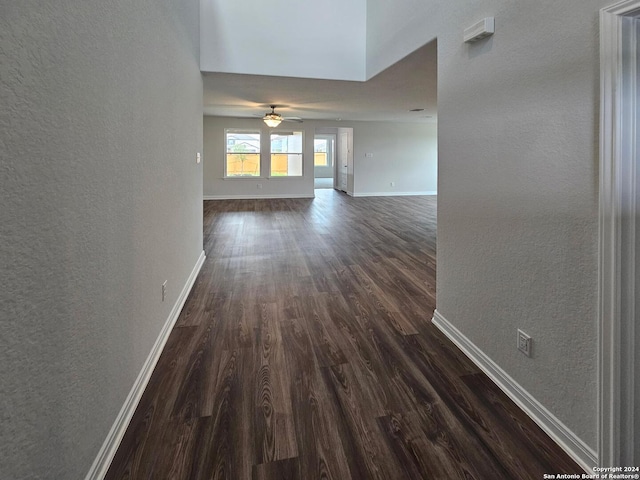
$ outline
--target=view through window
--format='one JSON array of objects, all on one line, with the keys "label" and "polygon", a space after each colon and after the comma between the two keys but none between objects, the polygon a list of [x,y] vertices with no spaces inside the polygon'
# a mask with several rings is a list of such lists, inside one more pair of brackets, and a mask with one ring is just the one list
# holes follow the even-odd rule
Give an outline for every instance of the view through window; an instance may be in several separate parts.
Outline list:
[{"label": "view through window", "polygon": [[301,131],[295,132],[275,132],[271,134],[271,176],[275,177],[292,176],[302,176],[303,172],[302,149],[303,149],[302,140],[303,136]]},{"label": "view through window", "polygon": [[336,139],[334,134],[316,134],[314,137],[314,167],[333,167],[334,159],[335,143]]},{"label": "view through window", "polygon": [[226,154],[225,177],[256,177],[260,176],[260,131],[225,130],[226,144]]},{"label": "view through window", "polygon": [[317,135],[314,141],[314,166],[330,166],[328,152],[328,147],[329,139],[325,137],[326,138],[318,138]]}]

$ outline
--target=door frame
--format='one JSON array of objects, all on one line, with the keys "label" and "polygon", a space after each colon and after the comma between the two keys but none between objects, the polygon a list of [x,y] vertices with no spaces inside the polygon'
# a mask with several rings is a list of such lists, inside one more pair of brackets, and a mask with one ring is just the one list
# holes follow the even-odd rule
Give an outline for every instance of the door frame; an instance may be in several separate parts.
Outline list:
[{"label": "door frame", "polygon": [[[337,142],[336,170],[335,181],[336,189],[343,191],[349,195],[353,196],[353,191],[350,191],[349,178],[350,174],[353,178],[354,173],[353,146],[353,141],[354,131],[353,127],[341,127],[338,129]],[[343,144],[343,135],[346,135],[346,160],[346,166],[343,166],[343,162],[340,156],[340,150]],[[345,174],[346,185],[344,190],[342,190],[341,179],[342,174],[340,169],[346,169]]]},{"label": "door frame", "polygon": [[635,366],[634,343],[635,338],[636,222],[638,200],[636,163],[638,136],[636,123],[638,118],[637,80],[638,68],[638,24],[640,17],[640,0],[625,0],[600,10],[600,55],[601,75],[599,221],[598,336],[598,368],[599,384],[598,407],[598,459],[600,466],[612,466],[631,465],[634,451]]},{"label": "door frame", "polygon": [[[327,149],[331,154],[331,165],[330,165],[332,177],[331,177],[334,189],[336,184],[335,178],[336,176],[336,170],[335,166],[337,162],[337,133],[324,133],[324,131],[319,133],[317,128],[314,134],[314,143],[317,138],[325,139],[331,143],[330,148],[329,145]],[[315,163],[314,166],[314,182],[316,177],[315,172]],[[315,147],[314,152],[315,154]]]},{"label": "door frame", "polygon": [[[347,166],[343,164],[346,162],[348,166],[348,131],[339,130],[338,138],[339,137],[338,155],[336,163],[338,168],[336,181],[338,189],[346,193],[348,189],[348,179]],[[346,149],[345,150],[344,154],[346,158],[342,158],[342,148]],[[344,185],[342,184],[344,179]]]}]

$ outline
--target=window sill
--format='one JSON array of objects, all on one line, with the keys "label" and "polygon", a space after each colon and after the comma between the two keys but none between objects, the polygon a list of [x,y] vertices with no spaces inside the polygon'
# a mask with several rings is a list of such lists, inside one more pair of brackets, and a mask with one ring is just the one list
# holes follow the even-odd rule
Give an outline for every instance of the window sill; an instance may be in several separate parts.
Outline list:
[{"label": "window sill", "polygon": [[303,174],[298,176],[240,176],[220,177],[224,180],[239,180],[243,181],[252,180],[281,180],[302,179],[306,177]]},{"label": "window sill", "polygon": [[224,180],[263,180],[268,178],[269,177],[257,176],[225,176],[221,178]]}]

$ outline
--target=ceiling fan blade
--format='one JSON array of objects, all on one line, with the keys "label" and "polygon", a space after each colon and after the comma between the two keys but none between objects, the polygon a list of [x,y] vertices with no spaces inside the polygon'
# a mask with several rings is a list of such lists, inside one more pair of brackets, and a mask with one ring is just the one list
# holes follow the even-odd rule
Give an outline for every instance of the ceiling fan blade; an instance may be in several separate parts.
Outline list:
[{"label": "ceiling fan blade", "polygon": [[288,122],[303,123],[303,121],[301,118],[297,117],[283,117],[283,119],[281,120]]}]

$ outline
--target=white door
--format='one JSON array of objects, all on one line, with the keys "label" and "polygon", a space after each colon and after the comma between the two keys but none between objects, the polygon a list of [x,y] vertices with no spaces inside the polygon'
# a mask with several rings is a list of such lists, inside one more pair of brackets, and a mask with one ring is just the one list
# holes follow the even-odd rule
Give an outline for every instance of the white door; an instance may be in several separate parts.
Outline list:
[{"label": "white door", "polygon": [[339,147],[338,159],[337,163],[338,183],[337,188],[347,193],[348,165],[348,154],[349,136],[348,132],[344,132],[340,134]]}]

